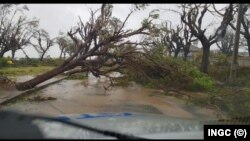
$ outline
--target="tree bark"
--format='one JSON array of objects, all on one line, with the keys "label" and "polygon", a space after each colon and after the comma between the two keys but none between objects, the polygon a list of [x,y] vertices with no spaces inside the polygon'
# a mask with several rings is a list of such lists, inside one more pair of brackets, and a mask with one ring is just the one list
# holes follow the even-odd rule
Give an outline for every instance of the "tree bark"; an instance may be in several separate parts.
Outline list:
[{"label": "tree bark", "polygon": [[179,53],[179,51],[175,51],[174,53],[174,57],[177,58]]},{"label": "tree bark", "polygon": [[21,49],[25,56],[27,60],[30,60],[29,56],[27,54],[24,50],[24,49],[21,48]]},{"label": "tree bark", "polygon": [[234,45],[233,56],[231,65],[230,69],[229,82],[230,84],[236,77],[237,63],[238,55],[239,41],[240,37],[241,23],[243,17],[242,4],[238,4],[239,6],[237,19],[236,28],[235,36],[234,41]]},{"label": "tree bark", "polygon": [[[111,68],[116,65],[120,66],[124,65],[118,59],[128,58],[132,57],[129,55],[137,51],[133,49],[131,50],[125,48],[119,55],[115,54],[117,53],[109,52],[114,48],[110,46],[114,46],[116,50],[116,48],[122,48],[118,45],[114,45],[119,43],[122,45],[128,43],[122,40],[128,38],[132,36],[142,34],[149,35],[149,33],[145,31],[147,26],[142,26],[136,30],[133,31],[123,32],[123,27],[127,20],[124,21],[122,26],[118,30],[114,32],[110,32],[112,36],[110,37],[103,36],[102,32],[106,32],[106,27],[108,30],[108,23],[112,20],[110,15],[112,11],[105,8],[104,13],[100,13],[103,19],[95,19],[94,13],[91,15],[90,24],[82,24],[83,27],[79,27],[75,32],[71,30],[68,34],[72,40],[76,41],[79,39],[75,35],[79,34],[81,36],[80,43],[76,42],[77,52],[72,52],[73,54],[68,57],[61,65],[47,72],[37,76],[34,78],[25,82],[16,83],[16,88],[19,90],[25,90],[33,88],[37,85],[55,76],[79,66],[80,67],[85,68],[91,72],[96,76],[105,75],[101,68],[103,66],[109,67]],[[41,61],[43,57],[45,52],[40,57]],[[103,40],[99,40],[100,37]],[[128,18],[130,14],[126,17]],[[47,47],[46,51],[49,49]],[[101,30],[101,32],[97,31]]]},{"label": "tree bark", "polygon": [[63,58],[65,61],[66,57],[66,52],[64,52],[63,54],[64,56]]},{"label": "tree bark", "polygon": [[204,44],[202,49],[203,51],[202,60],[201,64],[200,71],[204,73],[208,73],[208,72],[209,59],[210,47],[209,45],[205,45],[204,47]]},{"label": "tree bark", "polygon": [[45,52],[41,55],[40,60],[40,61],[44,61],[43,60],[45,53]]},{"label": "tree bark", "polygon": [[183,60],[186,61],[187,59],[188,52],[186,51],[184,51],[184,55]]},{"label": "tree bark", "polygon": [[247,38],[248,51],[249,56],[250,58],[250,38]]},{"label": "tree bark", "polygon": [[0,58],[3,58],[5,52],[3,51],[1,52],[0,53]]},{"label": "tree bark", "polygon": [[13,50],[11,51],[12,55],[12,60],[14,60],[15,56],[15,52],[17,51]]},{"label": "tree bark", "polygon": [[62,73],[67,70],[72,69],[72,67],[75,65],[71,63],[72,64],[65,67],[58,67],[51,70],[40,75],[39,75],[36,77],[28,81],[24,82],[16,83],[16,88],[19,90],[25,90],[33,88],[37,85],[53,77]]},{"label": "tree bark", "polygon": [[8,49],[7,50],[5,46],[4,48],[0,53],[0,58],[3,58],[5,53],[9,50]]},{"label": "tree bark", "polygon": [[62,56],[63,52],[62,49],[59,57],[60,60],[62,60]]}]

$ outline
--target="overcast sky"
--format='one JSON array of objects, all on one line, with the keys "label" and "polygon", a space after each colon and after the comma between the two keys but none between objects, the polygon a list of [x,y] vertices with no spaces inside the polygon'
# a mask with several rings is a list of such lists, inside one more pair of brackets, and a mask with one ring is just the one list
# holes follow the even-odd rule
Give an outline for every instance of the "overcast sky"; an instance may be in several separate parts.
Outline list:
[{"label": "overcast sky", "polygon": [[[101,4],[27,4],[29,11],[26,12],[26,15],[30,18],[35,17],[40,19],[39,27],[44,29],[49,32],[49,33],[52,38],[58,35],[59,31],[68,32],[70,28],[77,25],[79,15],[84,21],[89,19],[90,14],[90,9],[96,9],[100,8]],[[176,4],[151,4],[144,10],[136,12],[131,16],[126,25],[126,29],[135,29],[139,27],[141,23],[144,18],[148,17],[150,11],[154,9],[177,9]],[[123,22],[130,10],[132,4],[114,4],[113,12],[113,16],[120,18]],[[179,23],[180,19],[179,15],[172,12],[168,12],[160,10],[160,17],[158,21],[159,22],[168,20],[172,22],[173,26]],[[60,51],[57,45],[54,45],[45,56],[49,55],[52,57],[59,57]],[[204,19],[204,26],[206,26],[213,21],[219,21],[216,17],[210,15],[206,15],[208,16]],[[38,53],[32,48],[26,48],[27,54],[31,57],[38,57]],[[24,57],[24,55],[21,51],[17,51],[16,57]],[[11,55],[9,51],[5,56]],[[219,5],[220,8],[226,5]]]}]

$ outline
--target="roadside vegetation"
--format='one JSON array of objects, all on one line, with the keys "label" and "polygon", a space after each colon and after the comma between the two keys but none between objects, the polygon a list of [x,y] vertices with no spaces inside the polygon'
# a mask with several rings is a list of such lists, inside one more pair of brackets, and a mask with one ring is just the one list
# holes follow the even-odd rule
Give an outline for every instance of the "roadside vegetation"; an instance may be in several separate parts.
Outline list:
[{"label": "roadside vegetation", "polygon": [[25,61],[21,59],[22,60],[13,60],[7,57],[8,58],[0,58],[0,75],[13,76],[30,75],[37,75],[50,70],[56,66],[57,64],[53,63],[57,61],[57,59],[53,60],[54,59],[46,60],[45,62],[41,62],[37,60],[39,59],[30,59],[29,61]]},{"label": "roadside vegetation", "polygon": [[0,75],[13,76],[31,75],[37,75],[43,73],[43,72],[51,70],[54,67],[48,66],[42,66],[38,67],[7,67],[0,69]]},{"label": "roadside vegetation", "polygon": [[[228,116],[235,117],[239,117],[250,116],[250,67],[240,67],[237,71],[237,78],[232,82],[228,84],[229,70],[230,66],[228,61],[226,61],[231,59],[223,55],[219,55],[217,60],[214,64],[210,66],[209,73],[207,74],[201,73],[198,68],[197,62],[193,61],[184,61],[181,59],[171,58],[167,57],[158,59],[154,58],[158,65],[164,67],[164,64],[171,64],[171,68],[175,70],[169,75],[164,76],[164,71],[160,71],[162,70],[151,65],[145,65],[150,63],[148,62],[142,61],[147,69],[143,69],[135,71],[131,68],[125,70],[127,75],[121,78],[116,78],[116,85],[127,86],[133,81],[146,87],[156,89],[160,89],[164,90],[167,96],[169,91],[175,91],[174,96],[180,97],[180,93],[184,95],[187,94],[194,93],[194,96],[189,96],[187,100],[185,96],[185,99],[189,103],[214,109],[225,112]],[[198,92],[204,96],[195,96],[195,92]]]},{"label": "roadside vegetation", "polygon": [[[17,90],[26,90],[31,89],[41,83],[59,75],[68,75],[67,80],[86,79],[90,73],[96,77],[105,76],[114,81],[114,85],[124,86],[128,86],[132,81],[145,87],[155,89],[161,89],[167,94],[171,91],[178,92],[172,96],[178,96],[180,91],[184,96],[187,93],[195,95],[198,91],[203,97],[188,97],[187,101],[197,105],[214,108],[225,112],[230,116],[250,116],[250,67],[238,67],[235,78],[229,84],[230,63],[233,57],[232,52],[237,29],[234,25],[236,20],[235,12],[239,5],[232,4],[228,4],[221,10],[217,10],[215,4],[182,4],[178,5],[180,10],[178,13],[180,18],[180,25],[172,26],[168,19],[160,24],[154,24],[153,21],[159,19],[159,10],[152,10],[147,18],[142,21],[140,26],[135,29],[124,29],[131,14],[141,10],[147,8],[147,4],[135,4],[124,21],[112,15],[113,9],[113,4],[104,4],[99,8],[100,12],[91,11],[89,19],[83,20],[79,20],[78,26],[65,33],[60,32],[57,37],[51,38],[48,32],[38,26],[39,21],[35,19],[31,20],[25,17],[20,17],[19,23],[7,18],[17,16],[13,10],[17,5],[7,5],[1,4],[0,8],[1,28],[0,34],[2,38],[0,42],[0,76],[10,76],[35,75],[37,76],[27,81],[13,84]],[[242,18],[243,30],[239,33],[245,36],[239,39],[243,46],[247,46],[250,57],[250,43],[249,24],[249,5],[243,5]],[[216,24],[211,21],[210,26],[204,26],[204,17],[209,13],[219,18]],[[56,43],[59,47],[60,55],[58,58],[50,58],[48,52]],[[37,58],[30,58],[23,49],[31,46],[27,46],[30,45],[36,50],[39,55]],[[15,59],[15,54],[17,50],[22,50],[26,58]],[[120,72],[122,77],[114,78],[108,75],[114,72]],[[217,45],[219,53],[212,53],[210,49],[212,45]],[[139,41],[133,41],[128,38],[135,36],[141,37]],[[196,47],[196,51],[189,49],[193,46],[197,46],[200,44],[201,48]],[[11,52],[11,57],[5,57],[4,54],[9,51]],[[209,34],[208,30],[215,30]],[[42,97],[36,97],[35,101]],[[167,12],[174,12],[174,10],[170,10]],[[22,33],[26,34],[22,38]],[[199,52],[197,56],[195,52]]]}]

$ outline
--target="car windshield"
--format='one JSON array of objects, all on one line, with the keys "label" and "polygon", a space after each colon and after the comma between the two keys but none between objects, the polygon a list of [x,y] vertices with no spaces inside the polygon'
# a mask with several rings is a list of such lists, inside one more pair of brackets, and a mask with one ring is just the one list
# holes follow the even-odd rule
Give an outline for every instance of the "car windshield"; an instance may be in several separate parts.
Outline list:
[{"label": "car windshield", "polygon": [[[147,138],[165,138],[164,133],[171,133],[166,136],[172,138],[203,138],[203,124],[222,120],[239,119],[233,124],[249,124],[248,120],[243,120],[250,115],[250,33],[249,4],[163,4],[83,4],[0,4],[0,111],[12,111],[24,114],[39,115],[47,117],[53,117],[62,121],[69,121],[103,130]],[[101,138],[104,136],[96,136],[80,132],[77,127],[65,127],[68,125],[55,125],[45,119],[44,121],[31,121],[42,131],[44,136],[58,138]],[[18,122],[14,125],[19,126]]]}]

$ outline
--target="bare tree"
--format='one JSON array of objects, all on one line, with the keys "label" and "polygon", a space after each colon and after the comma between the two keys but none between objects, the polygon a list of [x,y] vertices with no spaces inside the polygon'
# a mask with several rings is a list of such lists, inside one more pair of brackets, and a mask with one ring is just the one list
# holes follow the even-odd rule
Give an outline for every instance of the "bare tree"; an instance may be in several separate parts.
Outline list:
[{"label": "bare tree", "polygon": [[73,52],[72,50],[75,50],[73,49],[75,46],[71,39],[70,38],[69,39],[67,35],[61,32],[60,32],[58,37],[56,38],[56,42],[59,46],[60,52],[61,50],[60,54],[59,59],[62,59],[62,56],[65,60],[66,58],[66,54],[70,54],[68,55],[71,56]]},{"label": "bare tree", "polygon": [[[242,22],[242,26],[244,30],[244,32],[243,36],[244,36],[247,42],[249,57],[250,55],[250,17],[249,15],[250,13],[248,9],[249,9],[249,5],[244,5],[243,8],[243,12],[242,12],[244,16],[243,15]],[[248,14],[247,12],[248,10]]]},{"label": "bare tree", "polygon": [[[250,17],[249,8],[249,4],[243,4],[242,11],[243,17],[241,21],[242,27],[240,31],[240,34],[243,35],[243,36],[245,39],[247,43],[248,51],[250,57],[250,22],[249,17],[250,19],[249,15]],[[232,29],[235,30],[236,30],[236,28],[234,24],[236,20],[232,20],[234,21],[229,23],[231,24],[229,24]],[[215,12],[221,16],[223,16],[223,14],[219,11],[221,10],[219,10],[215,8],[217,7],[213,6]],[[237,4],[234,8],[234,11],[237,11],[238,6]]]},{"label": "bare tree", "polygon": [[[250,56],[250,17],[249,13],[250,15],[249,10],[250,12],[249,8],[249,4],[245,4],[244,6],[243,4],[242,12],[243,10],[242,14],[244,15],[241,21],[242,27],[242,31],[241,29],[240,34],[242,34],[246,40],[247,43],[249,56]],[[236,28],[232,22],[231,21],[230,25],[235,31],[236,29]]]},{"label": "bare tree", "polygon": [[142,47],[143,45],[144,50],[150,50],[151,53],[156,54],[154,53],[164,56],[168,56],[166,55],[172,56],[170,55],[174,52],[172,48],[168,43],[166,39],[167,33],[169,33],[170,32],[167,23],[165,24],[167,25],[162,25],[156,28],[156,34],[152,34],[152,31],[150,36],[147,36],[142,39],[143,43]]},{"label": "bare tree", "polygon": [[29,60],[30,60],[30,58],[24,50],[22,47],[21,49],[24,54],[26,59]]},{"label": "bare tree", "polygon": [[200,5],[202,4],[194,4],[190,5],[184,4],[182,6],[182,10],[181,19],[183,23],[187,25],[194,36],[198,38],[201,43],[203,47],[202,48],[203,53],[201,65],[200,70],[205,73],[209,72],[208,71],[209,60],[210,46],[217,42],[218,40],[219,39],[225,35],[226,29],[229,23],[232,21],[233,17],[233,5],[229,4],[228,8],[225,11],[223,18],[214,35],[211,35],[207,37],[205,33],[207,29],[202,29],[202,22],[204,17],[207,12],[210,5],[208,4]]},{"label": "bare tree", "polygon": [[180,52],[183,52],[183,59],[186,60],[191,45],[194,41],[198,41],[196,37],[195,39],[192,33],[186,25],[183,26],[183,24],[177,26],[176,28],[172,27],[172,26],[171,22],[164,22],[155,29],[157,36],[152,36],[152,35],[147,38],[142,41],[144,41],[144,45],[149,46],[150,46],[152,52],[159,50],[158,51],[157,53],[160,53],[165,56],[167,51],[170,57],[172,53],[174,53],[174,57],[177,57]]},{"label": "bare tree", "polygon": [[[97,77],[101,75],[104,75],[110,78],[108,75],[108,73],[118,70],[124,66],[124,60],[128,60],[132,56],[137,53],[140,53],[136,49],[132,48],[124,47],[125,44],[130,44],[133,42],[127,39],[133,35],[148,34],[147,30],[151,23],[150,18],[144,20],[141,27],[135,30],[125,30],[124,28],[125,24],[130,16],[133,12],[132,10],[123,22],[116,21],[112,14],[112,5],[108,4],[103,4],[99,10],[95,11],[91,11],[91,16],[88,22],[84,23],[80,20],[78,28],[67,33],[76,44],[77,51],[68,58],[59,66],[32,79],[25,82],[16,83],[16,88],[19,90],[24,90],[32,88],[38,84],[51,78],[66,71],[70,71],[71,73],[75,73],[88,71]],[[99,11],[100,15],[96,17],[96,16]],[[76,69],[79,65],[80,69]],[[105,69],[103,68],[105,65]]]},{"label": "bare tree", "polygon": [[[31,20],[27,19],[27,17],[22,15],[23,16],[18,16],[18,14],[23,14],[23,9],[27,11],[27,7],[22,8],[24,9],[16,8],[15,10],[11,9],[15,6],[7,4],[6,4],[1,4],[0,7],[0,57],[4,57],[3,56],[6,52],[11,51],[12,53],[12,58],[14,59],[16,51],[20,49],[22,49],[30,43],[30,40],[33,36],[34,31],[37,26],[39,21],[35,19]],[[17,20],[14,19],[17,18]]]},{"label": "bare tree", "polygon": [[197,40],[197,39],[193,38],[193,36],[192,32],[190,32],[189,28],[185,25],[184,27],[182,23],[181,26],[177,26],[176,29],[170,29],[170,32],[165,36],[165,40],[166,42],[170,47],[172,52],[174,52],[174,57],[177,57],[180,52],[183,51],[183,57],[185,61],[189,53],[190,47],[192,43],[193,42]]},{"label": "bare tree", "polygon": [[195,39],[193,34],[187,26],[188,25],[185,25],[183,31],[183,35],[184,41],[183,39],[183,44],[182,48],[183,46],[184,60],[186,60],[188,55],[190,52],[190,48],[192,44],[192,43],[196,42],[198,40],[196,37]]},{"label": "bare tree", "polygon": [[30,43],[31,44],[32,44],[37,52],[39,53],[40,57],[40,59],[38,60],[43,61],[44,55],[46,54],[50,47],[52,47],[54,43],[52,38],[51,40],[48,33],[49,32],[44,31],[46,30],[41,29],[40,30],[36,30],[35,33],[34,38],[36,39],[37,43],[38,44]]},{"label": "bare tree", "polygon": [[168,45],[170,48],[171,52],[174,52],[174,57],[177,57],[183,47],[183,41],[184,39],[180,36],[182,35],[180,35],[182,31],[182,27],[177,26],[176,30],[174,29],[170,29],[170,32],[165,36],[165,40]]},{"label": "bare tree", "polygon": [[228,56],[231,56],[232,54],[232,50],[234,43],[234,33],[230,31],[231,32],[227,32],[223,39],[216,43],[217,47],[219,48],[222,53]]},{"label": "bare tree", "polygon": [[239,45],[240,35],[241,23],[243,16],[243,11],[244,9],[242,8],[242,4],[239,4],[238,12],[237,21],[236,30],[234,43],[235,42],[234,46],[233,57],[230,69],[229,82],[232,82],[236,77],[237,64],[238,64],[237,60],[238,56],[238,51]]},{"label": "bare tree", "polygon": [[73,41],[73,40],[70,39],[68,35],[67,37],[67,33],[66,35],[63,35],[63,32],[61,35],[56,38],[56,42],[59,46],[60,51],[61,50],[59,58],[62,59],[62,56],[65,60],[66,59],[66,55],[70,56],[74,54],[76,51],[76,45]]}]

